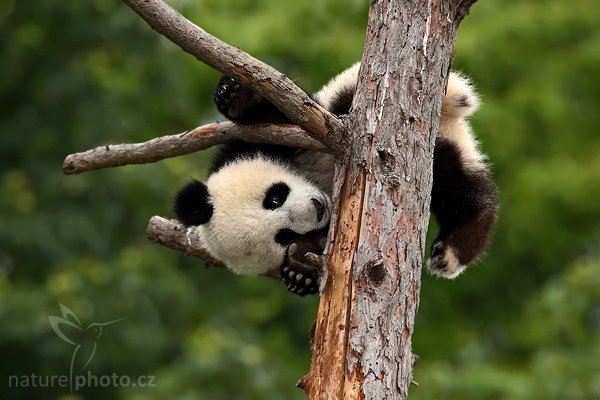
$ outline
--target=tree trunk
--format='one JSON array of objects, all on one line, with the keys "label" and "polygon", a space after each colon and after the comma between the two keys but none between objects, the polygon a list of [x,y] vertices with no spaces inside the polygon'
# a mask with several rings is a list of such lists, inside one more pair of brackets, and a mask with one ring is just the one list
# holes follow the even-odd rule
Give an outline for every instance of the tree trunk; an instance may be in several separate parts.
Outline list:
[{"label": "tree trunk", "polygon": [[337,221],[333,229],[328,266],[329,276],[320,304],[316,323],[311,371],[300,383],[309,399],[406,399],[412,378],[413,356],[411,349],[411,338],[419,299],[420,279],[429,214],[433,152],[440,117],[442,96],[446,85],[457,27],[474,1],[446,0],[410,1],[408,0],[371,1],[368,29],[358,88],[354,100],[352,113],[346,121],[352,136],[350,152],[337,166],[335,196],[337,200]]}]

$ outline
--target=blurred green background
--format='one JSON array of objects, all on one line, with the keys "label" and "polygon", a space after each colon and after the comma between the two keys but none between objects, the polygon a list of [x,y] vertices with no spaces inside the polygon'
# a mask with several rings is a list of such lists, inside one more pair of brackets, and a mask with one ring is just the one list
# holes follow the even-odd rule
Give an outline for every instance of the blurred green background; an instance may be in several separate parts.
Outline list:
[{"label": "blurred green background", "polygon": [[[210,96],[219,75],[154,32],[126,6],[117,0],[0,1],[0,298],[0,399],[303,399],[294,383],[309,369],[309,333],[319,299],[294,297],[276,280],[235,276],[223,270],[204,269],[199,261],[146,241],[144,228],[152,214],[171,216],[170,203],[174,191],[191,176],[203,178],[210,151],[153,164],[64,176],[60,166],[65,155],[104,144],[143,141],[164,134],[173,134],[218,118]],[[485,104],[471,121],[495,170],[501,206],[498,229],[488,256],[453,283],[424,276],[413,350],[420,356],[410,397],[416,399],[600,399],[600,151],[600,8],[595,0],[530,0],[517,2],[480,1],[459,29],[454,66],[474,78]],[[277,67],[308,90],[315,90],[329,78],[361,57],[368,1],[174,0],[169,3],[211,33]],[[104,328],[88,370],[95,375],[155,376],[154,387],[87,387],[73,393],[63,387],[9,387],[9,376],[68,375],[74,346],[57,337],[47,317],[61,315],[60,303],[72,309],[83,325],[127,318]]]}]

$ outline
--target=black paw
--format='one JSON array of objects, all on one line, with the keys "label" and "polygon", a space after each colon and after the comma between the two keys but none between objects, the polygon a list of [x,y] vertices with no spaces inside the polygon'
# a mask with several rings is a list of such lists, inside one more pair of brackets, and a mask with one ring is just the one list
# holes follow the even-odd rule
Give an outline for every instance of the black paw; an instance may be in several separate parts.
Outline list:
[{"label": "black paw", "polygon": [[319,278],[322,267],[321,253],[317,254],[307,250],[306,243],[300,242],[291,244],[288,248],[286,258],[281,268],[281,273],[282,279],[287,286],[288,290],[301,296],[317,293],[319,289]]},{"label": "black paw", "polygon": [[448,266],[448,262],[445,258],[445,247],[444,243],[440,241],[437,241],[432,244],[429,267],[433,269],[440,270],[444,270]]},{"label": "black paw", "polygon": [[214,101],[219,111],[224,115],[229,118],[229,114],[233,104],[235,104],[234,100],[241,87],[242,86],[233,79],[223,75],[215,89],[214,96]]},{"label": "black paw", "polygon": [[461,265],[461,264],[456,251],[452,246],[448,245],[442,240],[435,240],[432,246],[430,258],[427,263],[427,267],[430,273],[434,275],[449,279],[453,279],[455,278],[466,269],[466,265]]}]

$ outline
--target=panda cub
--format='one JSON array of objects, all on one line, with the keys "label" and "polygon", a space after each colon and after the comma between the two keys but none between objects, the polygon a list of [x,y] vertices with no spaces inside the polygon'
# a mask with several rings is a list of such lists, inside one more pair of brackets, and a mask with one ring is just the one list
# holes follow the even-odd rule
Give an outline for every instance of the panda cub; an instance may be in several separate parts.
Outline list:
[{"label": "panda cub", "polygon": [[[179,221],[200,236],[210,254],[236,273],[254,275],[281,275],[289,290],[301,295],[317,292],[321,265],[318,257],[323,251],[332,208],[331,199],[334,166],[332,156],[314,151],[275,145],[254,144],[236,141],[225,144],[214,158],[207,182],[192,181],[182,188],[175,198],[174,210]],[[442,106],[441,120],[434,153],[431,209],[440,227],[438,236],[433,242],[427,267],[432,274],[451,279],[456,277],[475,259],[481,255],[489,240],[496,218],[496,190],[482,154],[465,118],[474,112],[478,105],[478,98],[468,80],[459,74],[451,73]],[[222,77],[215,91],[214,99],[219,111],[230,120],[240,124],[261,123],[292,123],[289,119],[267,100],[229,77]],[[359,63],[334,78],[311,98],[337,116],[349,113],[358,78]]]}]

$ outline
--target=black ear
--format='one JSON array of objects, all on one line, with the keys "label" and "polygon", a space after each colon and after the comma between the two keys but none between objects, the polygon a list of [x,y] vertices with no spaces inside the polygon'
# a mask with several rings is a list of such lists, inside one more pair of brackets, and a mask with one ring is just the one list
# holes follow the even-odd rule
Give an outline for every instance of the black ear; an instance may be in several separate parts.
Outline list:
[{"label": "black ear", "polygon": [[207,186],[204,183],[194,180],[179,190],[174,200],[174,204],[173,208],[177,218],[181,223],[187,226],[192,226],[205,224],[211,219],[213,212],[213,206],[209,200],[209,195]]}]

